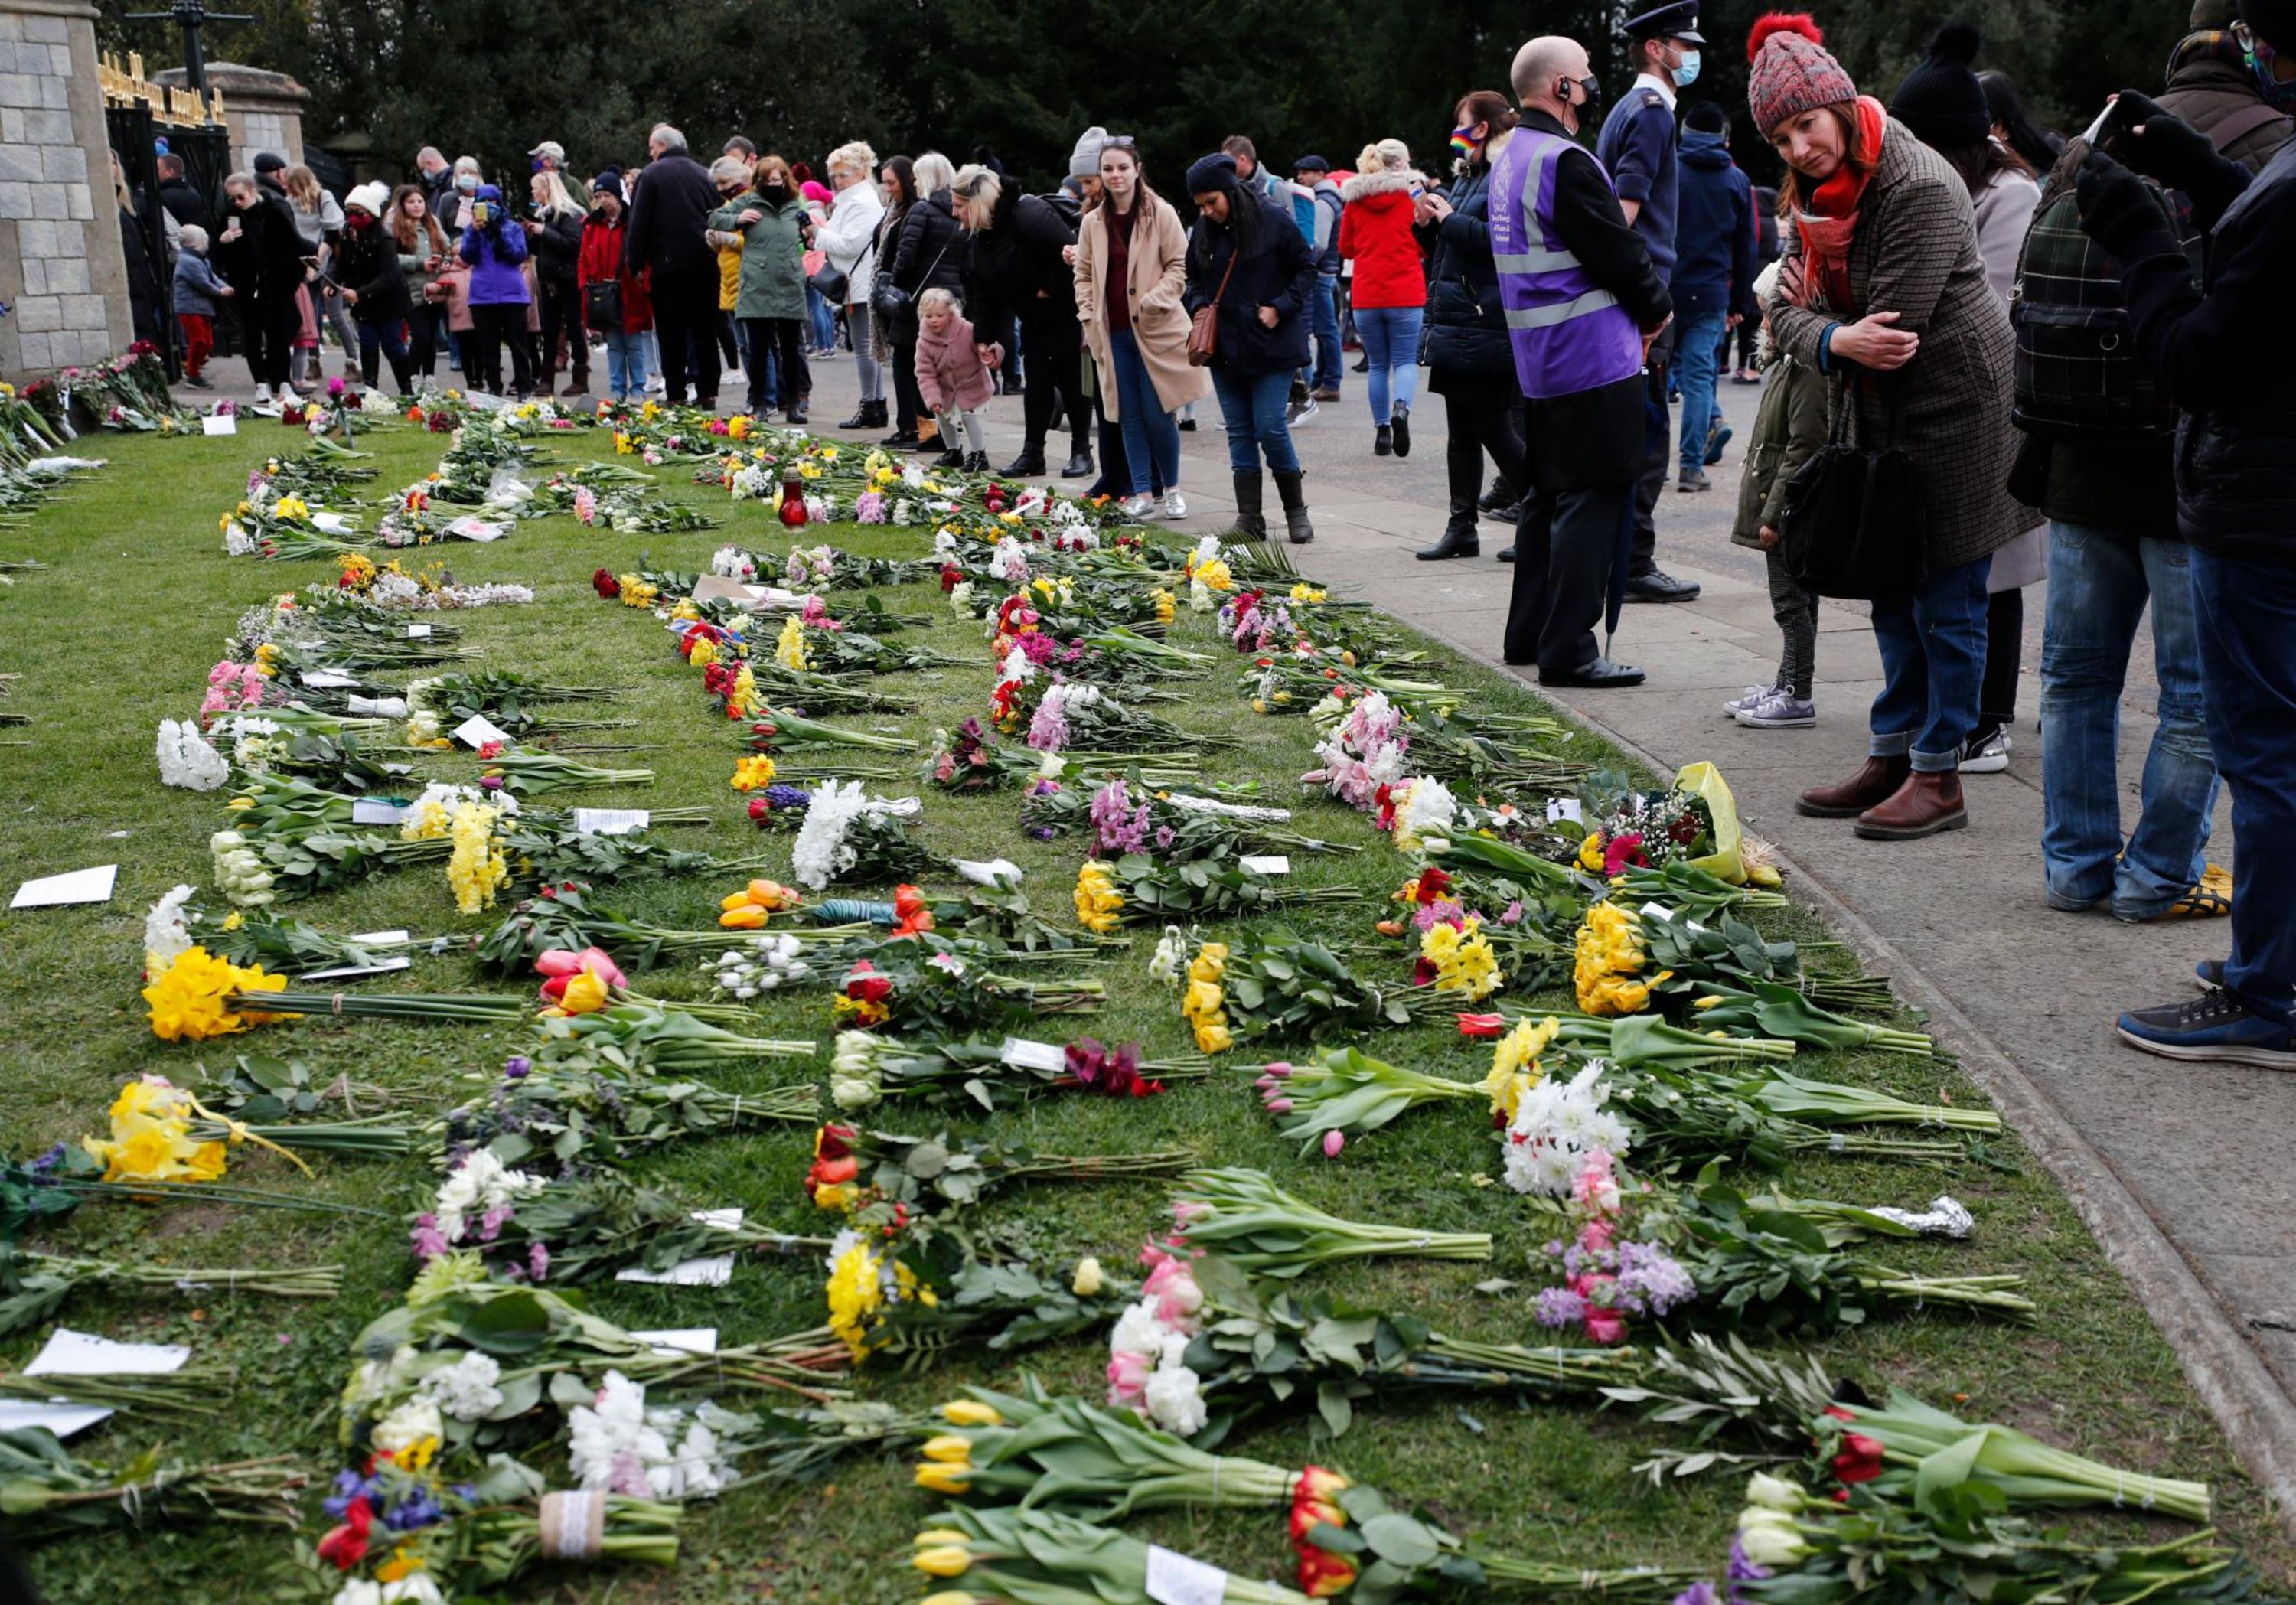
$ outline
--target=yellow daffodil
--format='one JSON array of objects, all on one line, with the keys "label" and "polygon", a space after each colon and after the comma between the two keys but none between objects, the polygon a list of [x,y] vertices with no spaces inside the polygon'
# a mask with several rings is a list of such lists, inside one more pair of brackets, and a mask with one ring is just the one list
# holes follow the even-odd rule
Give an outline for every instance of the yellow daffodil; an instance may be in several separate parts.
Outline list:
[{"label": "yellow daffodil", "polygon": [[742,757],[737,760],[735,771],[730,782],[732,788],[745,792],[769,787],[773,782],[776,771],[775,762],[770,757],[760,755]]},{"label": "yellow daffodil", "polygon": [[1494,1114],[1512,1123],[1522,1096],[1540,1083],[1546,1073],[1538,1057],[1560,1032],[1560,1022],[1553,1017],[1536,1022],[1525,1018],[1496,1043],[1492,1068],[1482,1085],[1490,1099]]},{"label": "yellow daffodil", "polygon": [[1600,872],[1604,869],[1605,862],[1603,839],[1599,834],[1590,833],[1584,839],[1578,858],[1578,866],[1591,872]]},{"label": "yellow daffodil", "polygon": [[241,1031],[267,1016],[227,1011],[221,1001],[229,994],[283,990],[286,979],[267,973],[259,967],[237,967],[195,945],[176,955],[173,962],[142,989],[154,1033],[164,1041],[195,1041]]},{"label": "yellow daffodil", "polygon": [[829,1312],[828,1323],[833,1334],[845,1343],[857,1362],[865,1358],[871,1346],[868,1326],[885,1301],[879,1259],[865,1241],[856,1241],[834,1260],[825,1290]]},{"label": "yellow daffodil", "polygon": [[785,620],[778,637],[775,649],[775,659],[783,667],[794,672],[808,671],[813,666],[805,650],[804,630],[800,618],[792,613]]},{"label": "yellow daffodil", "polygon": [[1078,920],[1084,928],[1096,934],[1111,934],[1119,927],[1125,901],[1118,889],[1108,863],[1087,859],[1079,873],[1072,898]]}]

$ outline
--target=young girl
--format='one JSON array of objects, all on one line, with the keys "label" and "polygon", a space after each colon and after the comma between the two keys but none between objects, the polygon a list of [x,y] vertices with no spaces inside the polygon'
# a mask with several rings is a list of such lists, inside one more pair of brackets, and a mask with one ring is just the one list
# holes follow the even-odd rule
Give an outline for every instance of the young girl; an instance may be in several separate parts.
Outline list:
[{"label": "young girl", "polygon": [[[934,466],[972,472],[988,472],[984,429],[980,411],[991,396],[990,378],[975,341],[972,326],[963,316],[957,297],[946,288],[927,289],[917,301],[920,327],[914,368],[923,400],[939,422],[941,439],[949,445]],[[961,451],[954,445],[961,424],[968,450]]]},{"label": "young girl", "polygon": [[[1766,310],[1758,349],[1770,371],[1748,450],[1732,542],[1765,551],[1775,618],[1782,630],[1783,652],[1775,684],[1753,687],[1724,708],[1739,725],[1756,729],[1805,728],[1816,724],[1813,698],[1817,598],[1805,591],[1785,569],[1781,541],[1786,492],[1793,475],[1827,439],[1828,400],[1824,377],[1774,347]],[[1782,269],[1775,260],[1754,281],[1756,301],[1766,308]]]}]

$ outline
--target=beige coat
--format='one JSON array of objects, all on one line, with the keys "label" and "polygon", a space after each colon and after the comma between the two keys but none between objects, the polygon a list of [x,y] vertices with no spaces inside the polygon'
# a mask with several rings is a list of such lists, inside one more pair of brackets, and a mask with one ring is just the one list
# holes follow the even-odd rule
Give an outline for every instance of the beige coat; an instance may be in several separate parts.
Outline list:
[{"label": "beige coat", "polygon": [[[1148,216],[1136,221],[1128,254],[1128,292],[1133,332],[1160,403],[1168,412],[1210,395],[1211,389],[1209,369],[1190,366],[1185,348],[1192,318],[1185,307],[1186,234],[1173,207],[1157,197]],[[1108,243],[1103,204],[1081,218],[1074,271],[1078,317],[1096,368],[1099,394],[1108,418],[1119,417],[1119,394],[1112,365],[1109,331],[1101,314],[1106,285]]]}]

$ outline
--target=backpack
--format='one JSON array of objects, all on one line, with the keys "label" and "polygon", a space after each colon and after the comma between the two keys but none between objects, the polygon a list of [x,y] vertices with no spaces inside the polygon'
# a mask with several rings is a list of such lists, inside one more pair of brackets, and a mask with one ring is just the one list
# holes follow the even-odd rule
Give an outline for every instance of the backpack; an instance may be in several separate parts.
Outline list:
[{"label": "backpack", "polygon": [[[2177,408],[2139,355],[2123,298],[2118,262],[2082,231],[2074,181],[2088,150],[2085,141],[2072,141],[2050,177],[2022,246],[2010,302],[2015,340],[2013,423],[2030,434],[2054,439],[2090,440],[2170,436],[2176,428]],[[2201,286],[2202,238],[2192,222],[2185,198],[2146,179],[2144,184],[2192,262],[2195,288]],[[2277,115],[2261,105],[2262,118],[2235,114],[2211,130],[2218,151]]]}]

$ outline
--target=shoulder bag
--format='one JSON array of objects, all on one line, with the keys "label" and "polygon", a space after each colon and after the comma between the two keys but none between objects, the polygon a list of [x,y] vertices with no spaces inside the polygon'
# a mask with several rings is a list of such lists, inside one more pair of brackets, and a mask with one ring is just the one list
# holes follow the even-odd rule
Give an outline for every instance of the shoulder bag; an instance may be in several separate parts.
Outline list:
[{"label": "shoulder bag", "polygon": [[618,278],[591,279],[584,287],[584,322],[587,329],[610,332],[620,332],[624,323],[624,307],[620,283]]},{"label": "shoulder bag", "polygon": [[[808,276],[808,283],[832,307],[845,307],[849,302],[850,282],[849,274],[837,268],[825,254],[823,265]],[[873,237],[864,252],[856,260],[856,268],[877,250],[877,241]]]},{"label": "shoulder bag", "polygon": [[[914,295],[895,283],[890,273],[880,273],[873,281],[870,302],[872,315],[891,328],[912,311]],[[929,283],[947,250],[945,245],[936,256],[918,282],[921,287]]]},{"label": "shoulder bag", "polygon": [[1242,250],[1233,248],[1230,260],[1211,301],[1196,311],[1193,317],[1186,341],[1187,358],[1192,366],[1201,367],[1210,365],[1217,359],[1218,333],[1218,312]]},{"label": "shoulder bag", "polygon": [[1919,469],[1898,444],[1898,385],[1886,381],[1881,389],[1889,418],[1888,440],[1879,448],[1850,444],[1856,405],[1855,380],[1849,380],[1826,444],[1815,453],[1789,482],[1783,517],[1782,548],[1786,571],[1802,588],[1820,596],[1870,600],[1902,596],[1915,589],[1928,576],[1928,513]]}]

